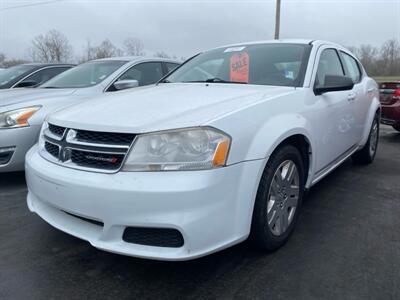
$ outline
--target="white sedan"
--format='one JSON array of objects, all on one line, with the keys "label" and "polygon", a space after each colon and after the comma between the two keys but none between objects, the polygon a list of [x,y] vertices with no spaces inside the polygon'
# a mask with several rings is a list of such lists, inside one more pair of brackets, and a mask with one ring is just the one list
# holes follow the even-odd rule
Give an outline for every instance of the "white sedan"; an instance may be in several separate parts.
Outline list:
[{"label": "white sedan", "polygon": [[378,84],[368,76],[358,60],[346,49],[333,43],[318,41],[291,40],[250,43],[222,47],[201,53],[185,63],[155,86],[100,97],[51,115],[42,128],[39,143],[27,154],[26,173],[29,191],[27,201],[30,210],[58,229],[88,241],[97,248],[126,255],[163,260],[188,260],[212,253],[250,238],[257,246],[269,251],[279,248],[287,241],[296,224],[305,192],[349,157],[357,163],[369,164],[374,160],[378,143],[380,110]]}]

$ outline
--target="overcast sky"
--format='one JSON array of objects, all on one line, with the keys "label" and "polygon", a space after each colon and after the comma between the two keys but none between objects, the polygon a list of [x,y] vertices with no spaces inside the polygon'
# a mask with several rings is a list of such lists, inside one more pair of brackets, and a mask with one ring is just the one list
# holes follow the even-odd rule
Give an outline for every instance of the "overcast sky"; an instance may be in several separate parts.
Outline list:
[{"label": "overcast sky", "polygon": [[[179,57],[188,56],[205,49],[231,43],[270,39],[274,36],[275,0],[193,0],[187,1],[181,0],[149,1],[127,0],[66,0],[52,1],[40,0],[34,1],[0,0],[0,50],[10,58],[27,57],[27,50],[33,37],[54,28],[64,33],[73,47],[75,56],[81,55],[89,38],[93,46],[107,37],[120,48],[125,37],[136,37],[143,40],[147,54],[152,54],[156,51],[161,50]],[[396,38],[400,39],[400,0],[282,0],[281,38],[306,38],[330,40],[345,45],[373,44],[378,46],[387,39]]]}]

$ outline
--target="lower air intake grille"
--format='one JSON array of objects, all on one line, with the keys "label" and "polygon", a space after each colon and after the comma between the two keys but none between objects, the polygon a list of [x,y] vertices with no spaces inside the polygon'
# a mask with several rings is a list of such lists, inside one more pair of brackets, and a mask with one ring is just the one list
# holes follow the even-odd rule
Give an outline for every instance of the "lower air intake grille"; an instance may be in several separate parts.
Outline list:
[{"label": "lower air intake grille", "polygon": [[104,225],[104,223],[99,221],[87,218],[72,214],[73,213],[69,213],[65,211],[63,211],[65,214],[66,212],[66,214],[81,220],[92,224],[95,225],[103,227]]},{"label": "lower air intake grille", "polygon": [[184,240],[182,235],[179,231],[175,229],[159,228],[147,228],[131,227],[127,227],[124,232],[123,237],[123,241],[130,243],[150,246],[161,247],[178,248],[184,246]]}]

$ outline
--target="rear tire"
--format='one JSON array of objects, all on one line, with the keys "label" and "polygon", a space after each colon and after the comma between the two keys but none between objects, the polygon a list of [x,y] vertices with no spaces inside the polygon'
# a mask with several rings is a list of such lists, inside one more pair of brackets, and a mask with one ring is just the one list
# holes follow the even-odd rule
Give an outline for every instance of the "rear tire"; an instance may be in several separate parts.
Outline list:
[{"label": "rear tire", "polygon": [[392,126],[394,129],[400,132],[400,124],[396,124]]},{"label": "rear tire", "polygon": [[295,226],[298,217],[302,202],[304,190],[304,182],[305,176],[303,159],[298,149],[291,145],[284,145],[276,150],[271,156],[266,166],[260,182],[254,206],[250,237],[250,241],[257,247],[270,252],[276,250],[286,243]]},{"label": "rear tire", "polygon": [[357,164],[368,164],[372,163],[375,157],[377,151],[379,139],[379,114],[376,114],[371,127],[370,132],[367,143],[365,144],[363,148],[354,154],[352,156],[353,162]]}]

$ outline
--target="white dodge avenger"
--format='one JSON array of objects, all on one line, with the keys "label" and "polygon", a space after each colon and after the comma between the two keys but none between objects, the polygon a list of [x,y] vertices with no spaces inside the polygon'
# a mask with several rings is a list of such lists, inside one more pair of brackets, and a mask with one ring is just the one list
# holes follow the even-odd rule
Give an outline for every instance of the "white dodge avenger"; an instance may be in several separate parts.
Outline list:
[{"label": "white dodge avenger", "polygon": [[346,48],[325,41],[282,40],[232,45],[206,51],[189,60],[154,86],[121,91],[101,96],[50,115],[42,128],[39,143],[28,152],[26,160],[26,173],[29,190],[27,201],[30,210],[58,229],[87,241],[97,248],[126,255],[163,260],[188,260],[214,252],[238,243],[248,238],[257,246],[269,251],[279,248],[287,241],[294,228],[300,212],[304,192],[350,157],[357,163],[369,164],[374,160],[378,144],[380,108],[377,84],[368,76],[358,60]]}]

